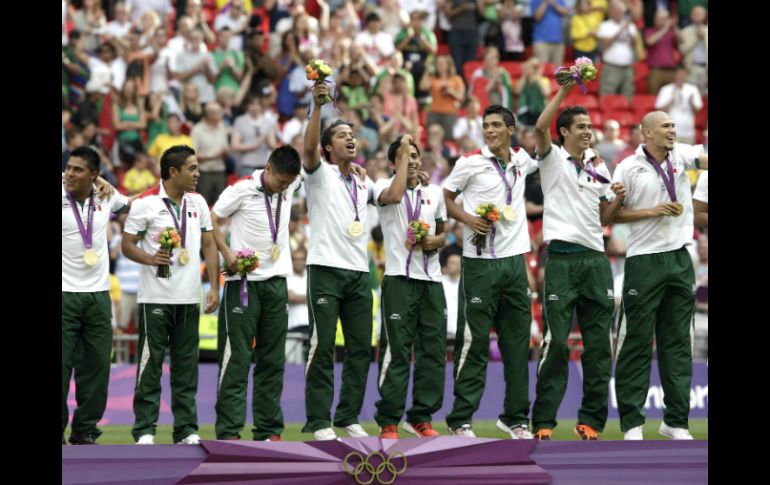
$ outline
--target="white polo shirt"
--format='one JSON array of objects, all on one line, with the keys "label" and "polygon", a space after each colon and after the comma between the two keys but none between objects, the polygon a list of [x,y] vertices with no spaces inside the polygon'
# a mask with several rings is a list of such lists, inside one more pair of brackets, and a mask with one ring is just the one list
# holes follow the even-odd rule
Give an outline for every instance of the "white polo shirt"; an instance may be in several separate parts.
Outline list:
[{"label": "white polo shirt", "polygon": [[[677,143],[669,154],[674,172],[677,201],[684,205],[684,213],[679,216],[665,216],[643,219],[629,224],[630,233],[627,240],[627,257],[677,250],[692,243],[694,230],[693,209],[690,182],[686,170],[696,168],[696,160],[704,152],[702,144],[695,146]],[[624,202],[624,208],[631,210],[649,209],[665,202],[672,202],[662,179],[645,156],[643,149],[644,145],[640,145],[637,149],[635,155],[626,158],[616,168],[613,180],[624,184],[626,191]],[[667,173],[666,163],[660,166]]]},{"label": "white polo shirt", "polygon": [[309,241],[307,265],[317,265],[369,273],[367,246],[369,238],[366,230],[367,212],[367,204],[373,200],[373,181],[368,177],[363,182],[351,171],[351,176],[357,187],[357,204],[359,220],[364,226],[364,233],[357,237],[350,236],[347,228],[355,219],[356,212],[348,188],[348,182],[344,181],[338,166],[322,160],[313,172],[305,172],[305,188],[307,195],[308,212],[311,234]]},{"label": "white polo shirt", "polygon": [[[539,160],[541,183],[544,195],[543,238],[546,242],[558,240],[581,245],[600,252],[604,252],[603,232],[600,220],[600,202],[602,198],[612,201],[614,196],[609,184],[605,184],[594,178],[585,170],[581,168],[579,176],[575,165],[569,161],[570,154],[563,148],[553,144],[545,157]],[[605,163],[594,167],[597,173],[609,181],[611,177]],[[584,162],[595,156],[595,152],[589,149],[584,152]]]},{"label": "white polo shirt", "polygon": [[[487,145],[458,159],[453,170],[443,183],[443,188],[453,192],[462,191],[462,202],[464,211],[475,216],[475,209],[484,203],[493,203],[501,210],[507,203],[507,189],[494,164],[498,164]],[[525,179],[527,175],[536,171],[539,165],[523,150],[517,147],[510,150],[511,162],[506,166],[505,175],[512,188],[512,205],[515,212],[514,221],[507,221],[501,218],[495,225],[494,250],[497,258],[510,257],[531,251],[524,197]],[[486,249],[482,249],[481,256],[477,256],[476,247],[469,242],[473,232],[468,225],[463,225],[463,256],[470,258],[494,259],[490,253],[491,231],[488,236]]]},{"label": "white polo shirt", "polygon": [[[173,265],[170,266],[171,278],[158,278],[156,275],[158,267],[151,265],[141,265],[137,298],[137,303],[168,304],[199,304],[201,292],[201,260],[200,256],[202,232],[213,230],[209,209],[205,199],[197,192],[185,192],[182,203],[186,202],[186,229],[185,244],[190,256],[190,262],[184,266],[179,263],[180,248],[174,249],[172,256]],[[153,256],[160,248],[160,243],[156,240],[160,233],[168,227],[174,227],[174,221],[163,199],[168,197],[162,183],[147,191],[133,202],[124,229],[125,233],[142,236],[137,246]],[[171,206],[177,213],[177,219],[181,230],[182,221],[181,207],[175,207],[172,201]]]},{"label": "white polo shirt", "polygon": [[[383,205],[377,204],[386,252],[386,262],[385,275],[394,276],[406,276],[406,262],[410,251],[405,246],[408,220],[406,203],[402,197],[399,203]],[[436,233],[436,227],[437,223],[446,221],[447,213],[442,190],[439,186],[432,184],[424,186],[419,185],[413,189],[406,188],[405,195],[409,198],[412,205],[412,211],[416,210],[418,192],[421,200],[419,218],[431,225],[427,233],[433,237]],[[428,260],[428,273],[425,272],[423,254],[422,250],[418,244],[413,251],[409,269],[409,278],[439,282],[442,276],[438,253],[433,254]],[[374,185],[374,199],[378,202],[380,195],[393,183],[393,176],[389,179],[381,179]]]},{"label": "white polo shirt", "polygon": [[[276,276],[287,277],[292,273],[292,266],[289,242],[289,233],[288,228],[293,197],[302,183],[299,176],[283,193],[268,195],[259,180],[264,170],[255,170],[252,176],[243,178],[223,191],[213,208],[213,213],[222,218],[231,217],[230,232],[230,248],[235,252],[244,248],[256,249],[259,260],[259,267],[247,275],[248,281],[263,281]],[[281,209],[276,243],[280,249],[280,257],[276,262],[272,262],[272,251],[273,243],[265,200],[268,196],[270,203],[270,216],[275,224],[278,202],[281,197]],[[240,280],[240,276],[227,277],[228,281]]]},{"label": "white polo shirt", "polygon": [[[95,292],[106,291],[110,290],[108,244],[106,230],[110,217],[110,212],[118,212],[124,208],[128,202],[127,198],[116,192],[109,200],[103,200],[94,193],[94,206],[92,228],[92,249],[96,251],[99,259],[97,264],[93,266],[86,265],[83,258],[86,249],[85,244],[62,182],[62,292]],[[80,214],[84,229],[88,228],[89,198],[81,206],[76,200],[76,208]]]},{"label": "white polo shirt", "polygon": [[703,171],[699,176],[695,191],[693,195],[693,200],[697,200],[708,204],[708,171]]}]

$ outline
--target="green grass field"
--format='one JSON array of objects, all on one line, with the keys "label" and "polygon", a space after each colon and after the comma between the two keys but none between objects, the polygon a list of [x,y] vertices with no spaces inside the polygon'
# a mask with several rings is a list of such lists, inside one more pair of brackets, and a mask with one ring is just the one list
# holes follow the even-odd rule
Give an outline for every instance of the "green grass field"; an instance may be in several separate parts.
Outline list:
[{"label": "green grass field", "polygon": [[[134,444],[131,434],[131,425],[111,425],[100,428],[105,432],[98,440],[98,444]],[[473,425],[476,435],[482,437],[503,439],[509,436],[496,428],[495,421],[476,421]],[[296,423],[286,424],[282,439],[286,441],[309,441],[313,439],[310,433],[301,433],[302,424]],[[554,431],[553,436],[554,440],[578,440],[573,431],[573,427],[577,424],[575,420],[562,420]],[[704,419],[690,420],[690,430],[695,439],[708,439],[708,420]],[[613,440],[620,440],[624,437],[620,430],[618,420],[609,420],[600,439]],[[644,437],[649,440],[668,439],[657,433],[661,420],[648,420],[644,429]],[[156,437],[156,444],[172,444],[172,425],[159,425]],[[215,439],[214,425],[201,425],[199,433],[202,439],[211,440]],[[376,424],[372,422],[366,422],[361,425],[373,436],[378,434],[378,429]],[[248,424],[241,433],[242,439],[250,439],[252,435]],[[448,433],[445,424],[437,421],[436,428],[442,434]],[[414,436],[404,432],[399,426],[399,433],[402,438],[408,438]],[[343,430],[336,430],[339,436],[347,436]],[[68,429],[66,436],[70,435]]]}]

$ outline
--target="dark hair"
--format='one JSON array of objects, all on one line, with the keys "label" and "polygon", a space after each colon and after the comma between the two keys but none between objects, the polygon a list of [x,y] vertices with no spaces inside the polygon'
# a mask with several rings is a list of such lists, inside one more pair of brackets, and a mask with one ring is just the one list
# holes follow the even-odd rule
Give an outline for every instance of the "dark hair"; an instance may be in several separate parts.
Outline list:
[{"label": "dark hair", "polygon": [[179,171],[189,157],[195,155],[195,150],[187,145],[177,145],[169,148],[162,154],[160,162],[161,170],[161,178],[164,180],[168,180],[170,176],[170,170],[172,167],[178,169]]},{"label": "dark hair", "polygon": [[352,124],[348,122],[341,119],[337,119],[323,131],[320,142],[324,157],[327,161],[331,162],[331,152],[325,149],[326,145],[331,144],[332,138],[334,134],[334,129],[338,127],[343,125],[348,126],[352,128]]},{"label": "dark hair", "polygon": [[374,242],[378,243],[382,243],[384,239],[384,237],[381,225],[378,224],[378,225],[371,229],[371,235]]},{"label": "dark hair", "polygon": [[375,21],[379,21],[381,20],[379,15],[375,12],[370,12],[372,13],[367,14],[365,18],[365,25],[368,25],[370,22]]},{"label": "dark hair", "polygon": [[564,143],[564,138],[560,131],[562,127],[569,129],[573,122],[574,118],[578,115],[589,115],[588,111],[582,106],[570,106],[559,113],[556,123],[556,129],[559,141],[562,146]]},{"label": "dark hair", "polygon": [[76,148],[71,152],[68,159],[74,157],[78,157],[86,161],[90,171],[96,171],[98,174],[101,160],[100,156],[96,150],[88,146],[84,145]]},{"label": "dark hair", "polygon": [[482,119],[486,118],[489,115],[493,114],[497,114],[501,115],[507,127],[516,126],[516,122],[515,117],[511,110],[500,105],[491,105],[486,108],[483,113]]},{"label": "dark hair", "polygon": [[[395,159],[397,151],[401,145],[401,142],[404,135],[400,135],[402,136],[397,137],[395,141],[391,143],[388,149],[387,155],[388,159],[391,163],[395,163]],[[415,147],[417,149],[418,155],[421,155],[420,150],[418,146],[412,138],[410,145]]]},{"label": "dark hair", "polygon": [[181,122],[182,121],[181,117],[178,113],[174,112],[173,113],[169,113],[167,116],[167,121],[171,118],[173,117],[177,119],[177,120]]},{"label": "dark hair", "polygon": [[279,173],[297,176],[300,172],[301,166],[301,162],[299,154],[291,145],[284,145],[273,150],[270,155],[267,162],[269,164]]}]

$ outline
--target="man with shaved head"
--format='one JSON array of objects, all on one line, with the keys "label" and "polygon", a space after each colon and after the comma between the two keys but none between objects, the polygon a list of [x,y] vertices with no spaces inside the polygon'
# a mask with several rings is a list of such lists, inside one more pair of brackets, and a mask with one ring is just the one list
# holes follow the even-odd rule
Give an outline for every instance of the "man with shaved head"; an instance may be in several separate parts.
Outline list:
[{"label": "man with shaved head", "polygon": [[533,428],[538,439],[551,439],[552,429],[557,425],[556,414],[566,389],[568,374],[568,354],[567,340],[571,329],[573,311],[577,313],[585,350],[581,356],[583,372],[583,397],[575,431],[582,440],[597,440],[606,423],[608,411],[608,390],[611,371],[612,356],[609,336],[614,308],[613,278],[609,262],[605,254],[602,227],[612,220],[626,191],[622,184],[610,184],[610,172],[597,153],[589,148],[592,136],[592,127],[588,111],[581,106],[570,106],[559,113],[556,124],[560,147],[551,144],[550,125],[562,102],[576,84],[571,80],[548,104],[536,122],[537,152],[545,201],[543,237],[549,244],[545,270],[544,303],[543,315],[546,332],[538,373],[535,402],[532,415]]},{"label": "man with shaved head", "polygon": [[625,315],[618,331],[617,359],[615,382],[621,429],[626,440],[642,440],[645,417],[643,411],[649,388],[653,336],[657,341],[658,363],[664,394],[664,415],[659,432],[672,439],[693,439],[688,430],[692,368],[692,344],[691,337],[696,288],[693,265],[686,246],[691,243],[693,231],[693,206],[689,179],[685,171],[695,168],[707,169],[707,158],[702,145],[692,146],[676,142],[676,127],[670,116],[661,110],[646,114],[642,122],[643,143],[638,147],[635,154],[623,160],[614,173],[614,181],[628,188],[623,207],[615,214],[614,223],[629,223],[630,228],[622,298]]}]

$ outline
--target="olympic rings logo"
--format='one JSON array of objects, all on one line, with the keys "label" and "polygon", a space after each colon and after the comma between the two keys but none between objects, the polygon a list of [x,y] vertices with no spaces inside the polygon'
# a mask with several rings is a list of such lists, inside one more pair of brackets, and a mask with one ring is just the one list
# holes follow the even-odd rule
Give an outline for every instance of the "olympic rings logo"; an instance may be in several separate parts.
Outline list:
[{"label": "olympic rings logo", "polygon": [[[376,479],[379,484],[384,485],[389,485],[393,483],[397,477],[406,471],[407,467],[407,457],[403,452],[397,451],[386,456],[380,451],[370,453],[366,458],[360,453],[355,451],[346,455],[343,462],[343,469],[347,474],[352,475],[358,485],[370,485]],[[391,460],[400,456],[403,460],[403,467],[398,470]],[[375,457],[380,457],[381,463],[375,465],[369,461]],[[360,475],[369,476],[368,480],[364,480]],[[389,479],[383,478],[382,474],[390,475]],[[358,460],[358,464],[353,466],[356,459]]]}]

